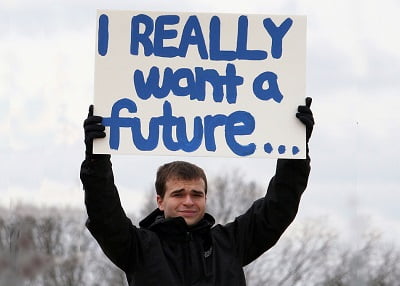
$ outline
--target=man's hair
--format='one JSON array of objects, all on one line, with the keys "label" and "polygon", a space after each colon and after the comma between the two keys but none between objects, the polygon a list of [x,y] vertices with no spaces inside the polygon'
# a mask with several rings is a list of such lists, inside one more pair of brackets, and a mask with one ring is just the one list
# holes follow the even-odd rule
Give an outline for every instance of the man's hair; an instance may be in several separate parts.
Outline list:
[{"label": "man's hair", "polygon": [[191,163],[183,161],[174,161],[163,165],[159,167],[157,172],[155,186],[157,195],[158,195],[162,198],[164,197],[166,190],[166,182],[171,179],[192,180],[203,179],[205,186],[205,194],[207,194],[207,179],[205,173],[203,169]]}]

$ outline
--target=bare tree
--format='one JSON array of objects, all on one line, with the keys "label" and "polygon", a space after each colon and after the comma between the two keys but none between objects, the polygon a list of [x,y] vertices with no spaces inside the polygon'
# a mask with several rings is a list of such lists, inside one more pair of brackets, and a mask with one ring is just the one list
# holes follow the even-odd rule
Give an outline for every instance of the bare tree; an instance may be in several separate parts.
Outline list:
[{"label": "bare tree", "polygon": [[36,250],[35,240],[34,239],[35,233],[34,228],[36,224],[35,217],[27,215],[21,216],[13,214],[14,215],[6,215],[0,219],[3,222],[0,224],[1,242],[2,249],[0,249],[1,256],[0,271],[0,285],[33,285],[33,280],[43,271],[49,266],[49,258],[45,255]]},{"label": "bare tree", "polygon": [[157,208],[156,195],[155,189],[150,187],[146,193],[146,195],[144,203],[142,207],[139,211],[138,213],[138,217],[137,222],[138,222],[142,219],[148,215]]},{"label": "bare tree", "polygon": [[328,256],[335,243],[336,234],[332,231],[315,221],[310,221],[306,223],[299,225],[290,229],[291,231],[283,235],[283,236],[276,246],[265,253],[256,261],[246,267],[246,275],[249,285],[277,285],[282,286],[291,285],[315,285],[315,283],[325,270],[322,265],[328,260]]},{"label": "bare tree", "polygon": [[95,267],[93,270],[93,274],[95,274],[94,280],[92,284],[86,284],[84,285],[99,286],[105,286],[114,285],[123,286],[128,285],[126,277],[124,272],[116,266],[104,256],[104,254],[99,252],[97,256],[98,261],[95,263]]},{"label": "bare tree", "polygon": [[341,245],[340,251],[336,253],[336,264],[330,268],[326,267],[326,272],[324,277],[322,277],[322,282],[318,285],[328,286],[343,285],[356,286],[360,285],[371,286],[386,286],[397,285],[400,278],[400,251],[396,245],[384,241],[381,236],[381,233],[374,230],[366,229],[359,242]]},{"label": "bare tree", "polygon": [[209,189],[207,199],[207,209],[214,217],[217,223],[224,224],[232,220],[237,216],[243,213],[248,209],[255,199],[259,198],[263,193],[263,188],[258,185],[254,182],[247,182],[244,180],[244,176],[237,168],[229,173],[223,174],[211,179],[209,183]]},{"label": "bare tree", "polygon": [[[28,206],[18,206],[10,210],[0,209],[0,285],[15,286],[90,286],[127,285],[125,274],[109,261],[84,225],[86,215],[80,210],[35,208]],[[289,227],[278,243],[254,262],[245,267],[246,279],[249,286],[271,285],[276,286],[391,286],[399,285],[400,277],[400,251],[397,244],[390,244],[384,241],[379,231],[367,228],[352,241],[342,240],[338,232],[331,227],[327,218],[322,218],[297,222]],[[218,222],[222,224],[232,220],[246,210],[254,200],[263,195],[265,189],[252,182],[246,182],[239,170],[209,180],[208,209]],[[148,195],[140,213],[143,218],[156,207],[154,190],[148,192]]]},{"label": "bare tree", "polygon": [[17,206],[8,217],[7,222],[2,217],[0,227],[2,251],[4,260],[0,269],[0,282],[7,281],[7,283],[0,285],[43,285],[62,286],[83,285],[85,280],[85,264],[82,260],[83,255],[80,249],[80,245],[83,239],[78,239],[83,233],[82,216],[74,216],[70,214],[66,215],[59,210],[54,209],[50,210],[33,208],[24,206]]}]

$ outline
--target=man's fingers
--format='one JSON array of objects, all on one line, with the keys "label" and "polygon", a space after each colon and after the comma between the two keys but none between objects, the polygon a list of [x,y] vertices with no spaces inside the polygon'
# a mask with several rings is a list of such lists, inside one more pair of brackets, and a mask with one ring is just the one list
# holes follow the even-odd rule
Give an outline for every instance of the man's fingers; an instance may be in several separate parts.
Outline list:
[{"label": "man's fingers", "polygon": [[306,104],[306,105],[309,109],[311,107],[312,99],[311,97],[307,97],[305,100]]},{"label": "man's fingers", "polygon": [[301,113],[308,114],[312,115],[312,111],[311,110],[308,106],[301,105],[299,106],[298,107],[298,112]]},{"label": "man's fingers", "polygon": [[106,137],[106,135],[104,131],[89,131],[91,132],[87,132],[85,138],[85,143],[87,143],[92,144],[93,140],[98,138],[102,138]]},{"label": "man's fingers", "polygon": [[101,131],[92,131],[87,133],[86,140],[92,140],[98,138],[102,138],[106,137],[106,136],[105,132]]},{"label": "man's fingers", "polygon": [[314,121],[313,117],[308,114],[301,113],[297,113],[296,116],[297,118],[307,126],[311,126],[310,127],[314,125]]},{"label": "man's fingers", "polygon": [[298,108],[298,112],[296,113],[296,117],[305,125],[306,129],[306,141],[308,144],[309,139],[310,139],[314,124],[314,119],[313,114],[310,107],[311,107],[312,99],[311,97],[307,97],[305,100],[305,105],[299,105]]},{"label": "man's fingers", "polygon": [[89,124],[91,125],[86,125],[84,128],[85,132],[99,131],[103,131],[105,130],[105,126],[103,125],[93,124]]},{"label": "man's fingers", "polygon": [[103,118],[100,116],[92,116],[94,115],[88,117],[88,118],[84,120],[84,127],[86,127],[88,125],[95,125],[101,123]]},{"label": "man's fingers", "polygon": [[93,116],[93,111],[94,107],[92,103],[89,107],[88,116],[89,117]]},{"label": "man's fingers", "polygon": [[305,101],[306,101],[306,105],[299,105],[298,108],[298,113],[296,113],[296,117],[300,119],[304,124],[309,125],[309,124],[313,126],[314,122],[313,114],[310,107],[312,102],[312,98],[311,97],[307,97]]}]

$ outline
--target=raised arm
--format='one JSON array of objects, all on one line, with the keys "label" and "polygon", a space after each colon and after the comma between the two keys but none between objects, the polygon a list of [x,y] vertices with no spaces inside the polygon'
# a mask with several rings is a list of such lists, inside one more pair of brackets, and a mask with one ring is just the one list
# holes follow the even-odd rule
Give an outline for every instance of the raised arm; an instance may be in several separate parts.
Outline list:
[{"label": "raised arm", "polygon": [[104,127],[101,123],[102,117],[93,115],[93,106],[90,106],[88,117],[84,122],[85,140],[86,149],[85,154],[85,159],[81,165],[80,176],[85,192],[85,201],[88,217],[86,225],[91,233],[96,239],[106,255],[118,266],[123,270],[127,270],[130,262],[134,262],[134,247],[136,228],[134,227],[122,208],[117,190],[115,186],[110,155],[92,153],[93,139],[105,137]]},{"label": "raised arm", "polygon": [[271,180],[265,197],[254,202],[251,208],[244,214],[236,218],[235,221],[226,226],[226,234],[230,236],[236,250],[236,254],[243,266],[251,262],[275,244],[286,229],[294,219],[297,213],[301,196],[306,188],[310,171],[310,160],[308,147],[308,143],[313,129],[314,121],[313,115],[310,108],[311,102],[311,98],[306,98],[306,104],[298,107],[298,112],[296,115],[306,126],[307,159],[278,159],[275,176]]}]

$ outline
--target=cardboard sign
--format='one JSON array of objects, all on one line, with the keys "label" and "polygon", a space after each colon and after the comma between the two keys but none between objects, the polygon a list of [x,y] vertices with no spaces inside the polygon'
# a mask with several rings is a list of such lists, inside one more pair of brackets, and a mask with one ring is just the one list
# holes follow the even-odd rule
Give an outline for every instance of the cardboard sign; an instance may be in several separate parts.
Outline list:
[{"label": "cardboard sign", "polygon": [[121,153],[159,155],[242,157],[305,158],[305,127],[295,116],[298,105],[304,104],[305,89],[306,35],[306,16],[216,14],[194,13],[166,13],[98,10],[97,23],[97,42],[95,60],[95,114],[103,116],[107,137],[94,142],[94,153]]}]

